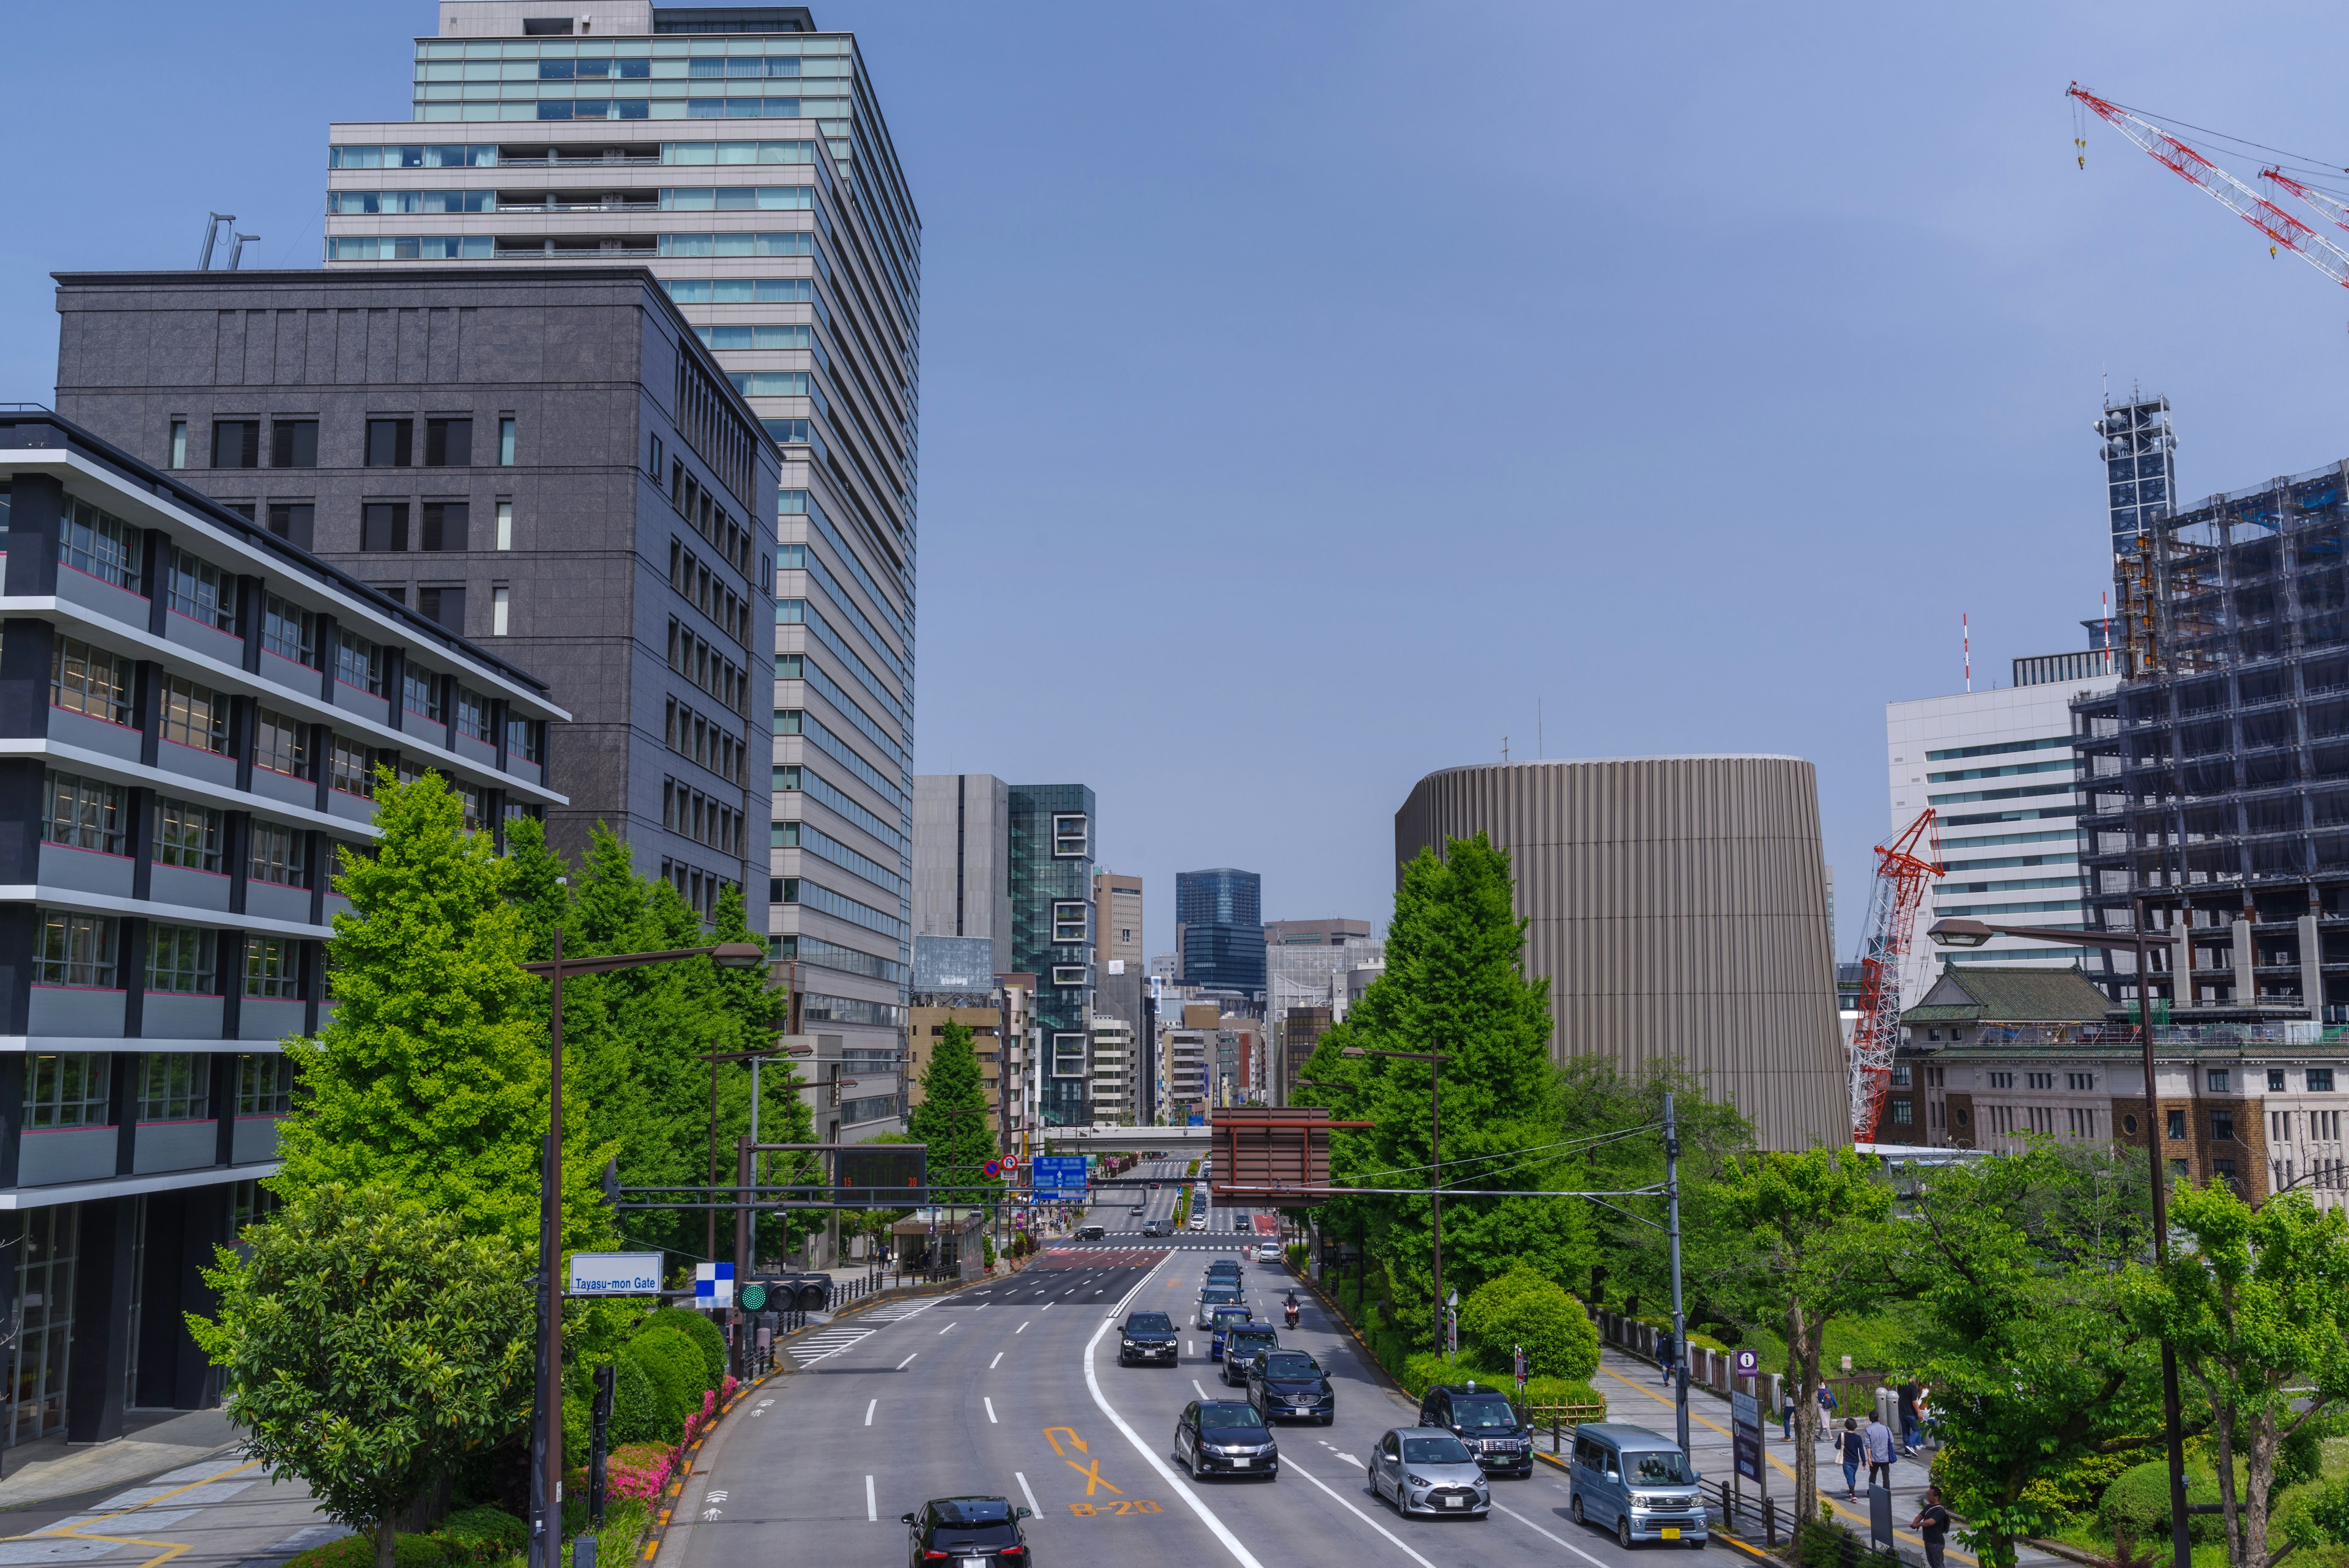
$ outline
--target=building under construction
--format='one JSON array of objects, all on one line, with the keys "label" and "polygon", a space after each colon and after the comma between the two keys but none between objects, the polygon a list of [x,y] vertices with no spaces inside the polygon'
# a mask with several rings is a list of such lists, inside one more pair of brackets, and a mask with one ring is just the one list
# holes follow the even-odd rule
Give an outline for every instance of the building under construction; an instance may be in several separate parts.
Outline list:
[{"label": "building under construction", "polygon": [[[2211,498],[2186,510],[2173,509],[2175,446],[2165,400],[2108,405],[2100,425],[2110,482],[2122,681],[2115,691],[2073,702],[2084,793],[2080,841],[2088,920],[2124,931],[2139,919],[2161,936],[2148,985],[2172,1023],[2349,1020],[2349,462]],[[2109,957],[2101,978],[2117,1005],[2137,996],[2130,954]]]}]

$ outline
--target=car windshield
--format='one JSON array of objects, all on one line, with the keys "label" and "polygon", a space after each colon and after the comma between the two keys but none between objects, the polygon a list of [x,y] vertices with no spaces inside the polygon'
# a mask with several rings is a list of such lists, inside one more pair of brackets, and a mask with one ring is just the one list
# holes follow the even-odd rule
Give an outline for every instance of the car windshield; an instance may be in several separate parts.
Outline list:
[{"label": "car windshield", "polygon": [[1164,1313],[1137,1313],[1130,1318],[1127,1327],[1129,1333],[1172,1333],[1171,1319]]},{"label": "car windshield", "polygon": [[1199,1420],[1202,1428],[1213,1429],[1261,1428],[1267,1426],[1265,1419],[1252,1405],[1235,1403],[1212,1403],[1201,1406]]},{"label": "car windshield", "polygon": [[1315,1379],[1320,1375],[1318,1366],[1309,1355],[1296,1353],[1279,1353],[1268,1355],[1265,1364],[1266,1376],[1272,1379]]},{"label": "car windshield", "polygon": [[1211,1315],[1211,1321],[1216,1327],[1227,1330],[1246,1324],[1248,1320],[1248,1310],[1244,1306],[1224,1306],[1216,1308]]},{"label": "car windshield", "polygon": [[1496,1398],[1463,1399],[1455,1397],[1453,1407],[1456,1425],[1472,1429],[1515,1429],[1517,1424],[1514,1410],[1504,1399]]},{"label": "car windshield", "polygon": [[1211,1285],[1202,1291],[1202,1300],[1213,1303],[1230,1303],[1237,1300],[1241,1293],[1236,1287]]},{"label": "car windshield", "polygon": [[1406,1438],[1402,1444],[1404,1462],[1422,1464],[1467,1463],[1472,1461],[1469,1452],[1457,1438],[1447,1436]]},{"label": "car windshield", "polygon": [[1651,1484],[1687,1484],[1692,1480],[1685,1456],[1679,1449],[1626,1452],[1623,1457],[1627,1478],[1633,1482]]},{"label": "car windshield", "polygon": [[1234,1329],[1227,1335],[1227,1354],[1232,1352],[1253,1353],[1277,1344],[1277,1334],[1269,1331]]}]

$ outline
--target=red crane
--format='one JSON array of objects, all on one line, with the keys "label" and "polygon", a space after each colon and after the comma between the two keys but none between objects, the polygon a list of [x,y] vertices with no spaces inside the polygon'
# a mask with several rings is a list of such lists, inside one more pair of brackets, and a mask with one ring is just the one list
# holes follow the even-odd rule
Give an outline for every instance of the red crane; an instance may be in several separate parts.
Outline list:
[{"label": "red crane", "polygon": [[1900,973],[1927,882],[1941,875],[1935,810],[1929,806],[1904,830],[1876,847],[1877,867],[1868,925],[1860,960],[1861,985],[1849,1062],[1851,1125],[1855,1143],[1873,1142],[1899,1037]]}]

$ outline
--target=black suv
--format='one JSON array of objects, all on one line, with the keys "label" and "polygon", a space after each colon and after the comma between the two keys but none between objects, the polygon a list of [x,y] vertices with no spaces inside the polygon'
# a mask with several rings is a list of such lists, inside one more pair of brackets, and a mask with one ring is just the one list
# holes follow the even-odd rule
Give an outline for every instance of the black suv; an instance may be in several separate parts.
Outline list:
[{"label": "black suv", "polygon": [[1136,1312],[1131,1314],[1122,1328],[1118,1360],[1121,1366],[1140,1363],[1161,1362],[1171,1367],[1176,1365],[1178,1357],[1177,1334],[1167,1314],[1161,1312]]},{"label": "black suv", "polygon": [[1258,1355],[1247,1370],[1248,1399],[1268,1421],[1282,1418],[1309,1418],[1326,1426],[1334,1421],[1334,1392],[1326,1376],[1309,1355],[1294,1350],[1276,1349]]},{"label": "black suv", "polygon": [[1224,1338],[1222,1378],[1226,1386],[1244,1384],[1256,1361],[1266,1353],[1279,1349],[1278,1333],[1269,1325],[1252,1322],[1227,1329]]},{"label": "black suv", "polygon": [[968,1496],[933,1500],[916,1511],[901,1515],[901,1521],[908,1527],[908,1568],[924,1568],[926,1557],[932,1563],[949,1557],[960,1563],[982,1562],[993,1568],[1025,1568],[1031,1561],[1018,1521],[1031,1517],[1029,1508],[1012,1505],[1002,1497]]},{"label": "black suv", "polygon": [[1465,1444],[1485,1473],[1530,1477],[1534,1467],[1532,1432],[1520,1419],[1516,1409],[1501,1390],[1470,1382],[1463,1385],[1436,1385],[1423,1397],[1418,1425],[1450,1430]]},{"label": "black suv", "polygon": [[1105,1228],[1099,1224],[1086,1224],[1079,1227],[1074,1234],[1077,1241],[1098,1241],[1105,1239]]}]

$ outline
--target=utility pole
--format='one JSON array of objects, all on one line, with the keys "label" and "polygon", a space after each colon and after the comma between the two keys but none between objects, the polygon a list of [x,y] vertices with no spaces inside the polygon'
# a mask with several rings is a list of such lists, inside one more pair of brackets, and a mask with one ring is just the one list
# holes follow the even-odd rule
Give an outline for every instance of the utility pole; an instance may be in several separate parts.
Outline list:
[{"label": "utility pole", "polygon": [[1690,1417],[1688,1405],[1688,1363],[1682,1286],[1682,1233],[1677,1165],[1679,1150],[1673,1094],[1667,1090],[1662,1104],[1672,1325],[1675,1361],[1674,1369],[1676,1438],[1684,1455],[1691,1452]]}]

